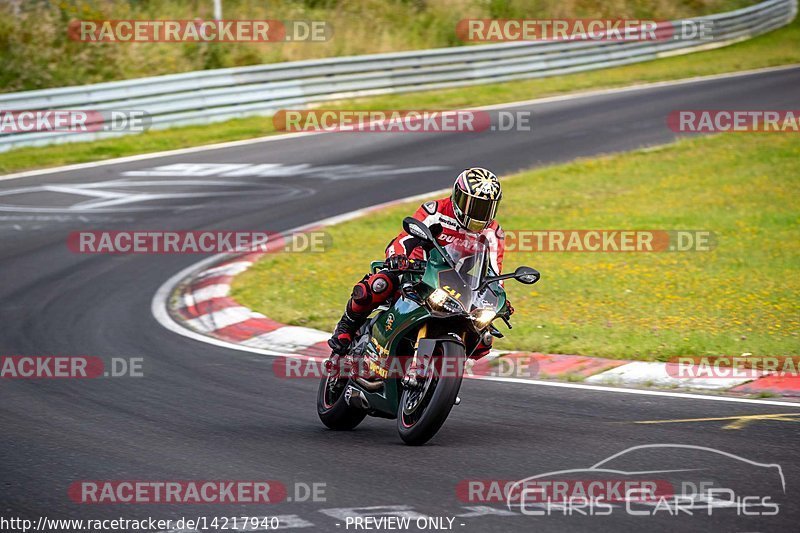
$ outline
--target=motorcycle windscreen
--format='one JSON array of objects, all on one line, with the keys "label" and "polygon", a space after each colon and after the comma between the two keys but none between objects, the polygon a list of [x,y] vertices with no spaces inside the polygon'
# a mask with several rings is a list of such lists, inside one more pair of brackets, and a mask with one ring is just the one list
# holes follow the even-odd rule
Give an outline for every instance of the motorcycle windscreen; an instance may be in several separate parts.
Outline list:
[{"label": "motorcycle windscreen", "polygon": [[455,265],[455,270],[465,285],[474,290],[479,287],[487,271],[487,258],[488,254],[487,245],[484,238],[482,237],[475,239],[457,239],[443,247]]},{"label": "motorcycle windscreen", "polygon": [[440,272],[439,277],[440,287],[461,303],[465,310],[470,311],[472,306],[475,295],[474,291],[479,287],[486,271],[486,246],[480,241],[448,243],[445,249],[455,264],[455,268]]}]

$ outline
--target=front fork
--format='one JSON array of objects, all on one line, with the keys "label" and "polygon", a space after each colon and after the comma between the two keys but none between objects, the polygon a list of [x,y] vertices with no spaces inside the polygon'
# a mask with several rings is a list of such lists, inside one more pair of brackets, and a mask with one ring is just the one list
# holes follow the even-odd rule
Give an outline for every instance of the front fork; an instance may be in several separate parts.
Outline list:
[{"label": "front fork", "polygon": [[[416,342],[414,347],[411,365],[402,380],[402,384],[405,388],[414,389],[421,387],[424,384],[420,382],[420,376],[418,370],[418,357],[420,344],[427,334],[427,324],[423,324],[418,332]],[[462,343],[465,343],[465,335],[460,336]],[[433,369],[425,369],[429,371]]]},{"label": "front fork", "polygon": [[413,352],[412,361],[409,369],[402,380],[402,384],[405,388],[412,389],[417,388],[421,385],[418,380],[417,369],[417,356],[420,342],[427,334],[427,323],[424,323],[419,329]]}]

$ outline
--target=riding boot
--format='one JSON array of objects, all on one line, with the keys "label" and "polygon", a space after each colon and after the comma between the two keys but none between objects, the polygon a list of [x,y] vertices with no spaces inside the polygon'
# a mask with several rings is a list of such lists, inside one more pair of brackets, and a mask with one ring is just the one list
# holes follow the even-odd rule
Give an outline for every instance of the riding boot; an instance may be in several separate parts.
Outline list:
[{"label": "riding boot", "polygon": [[335,355],[345,355],[351,343],[356,332],[367,320],[368,314],[355,313],[352,309],[351,302],[348,302],[346,310],[337,324],[332,336],[327,342]]}]

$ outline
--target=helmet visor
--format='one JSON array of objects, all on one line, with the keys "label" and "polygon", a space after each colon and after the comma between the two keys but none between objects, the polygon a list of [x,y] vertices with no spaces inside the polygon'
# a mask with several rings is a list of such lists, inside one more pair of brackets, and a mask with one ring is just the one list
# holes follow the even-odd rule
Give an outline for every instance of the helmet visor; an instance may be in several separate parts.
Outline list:
[{"label": "helmet visor", "polygon": [[[456,188],[454,196],[454,201],[459,210],[468,219],[466,222],[470,230],[475,231],[479,231],[485,228],[495,217],[499,203],[499,199],[488,199],[472,196],[461,190]],[[478,229],[474,229],[478,226],[470,223],[472,221],[483,225]]]}]

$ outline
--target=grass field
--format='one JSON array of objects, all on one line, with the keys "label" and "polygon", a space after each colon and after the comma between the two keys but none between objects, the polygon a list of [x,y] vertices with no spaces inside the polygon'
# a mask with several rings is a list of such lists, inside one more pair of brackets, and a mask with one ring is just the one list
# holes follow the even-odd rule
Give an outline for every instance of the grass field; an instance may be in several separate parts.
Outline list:
[{"label": "grass field", "polygon": [[[715,50],[657,60],[644,63],[565,76],[485,85],[448,90],[430,91],[361,99],[324,104],[326,108],[389,109],[453,109],[515,101],[590,89],[618,87],[635,83],[659,81],[795,63],[800,62],[800,17],[790,25],[752,40]],[[106,159],[142,153],[257,137],[274,133],[272,119],[265,117],[253,117],[204,126],[195,126],[158,131],[101,141],[32,148],[21,148],[0,154],[0,173]]]},{"label": "grass field", "polygon": [[[543,229],[694,229],[714,231],[719,245],[711,252],[632,253],[509,253],[506,257],[507,271],[523,263],[539,268],[544,278],[534,287],[509,282],[507,288],[517,311],[514,330],[496,347],[647,360],[664,360],[677,355],[725,355],[788,356],[800,353],[800,201],[800,138],[795,134],[730,134],[681,141],[667,146],[534,170],[503,179],[505,199],[499,217],[506,230]],[[282,322],[329,330],[339,316],[351,288],[367,268],[370,260],[380,258],[386,242],[400,230],[400,221],[418,206],[408,204],[330,228],[334,245],[327,253],[270,255],[234,281],[234,296],[242,303]],[[336,246],[346,242],[359,242],[357,247]]]}]

